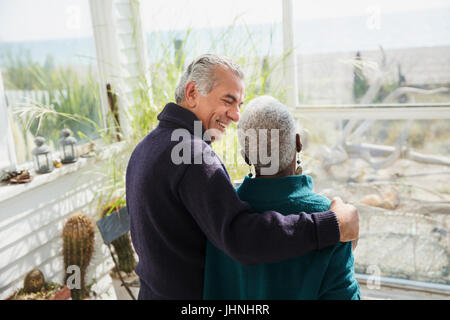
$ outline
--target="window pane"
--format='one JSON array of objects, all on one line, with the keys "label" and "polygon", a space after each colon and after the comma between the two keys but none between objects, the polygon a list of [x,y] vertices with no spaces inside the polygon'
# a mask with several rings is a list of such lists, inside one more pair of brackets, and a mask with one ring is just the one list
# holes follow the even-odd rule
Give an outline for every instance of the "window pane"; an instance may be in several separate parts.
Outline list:
[{"label": "window pane", "polygon": [[344,7],[340,2],[328,0],[321,0],[312,2],[294,1],[296,22],[295,26],[298,61],[299,101],[304,104],[399,103],[449,102],[450,64],[450,7],[448,1],[435,0],[431,1],[348,1]]},{"label": "window pane", "polygon": [[[100,122],[100,100],[96,73],[95,48],[90,17],[88,0],[46,0],[42,1],[21,0],[17,1],[2,1],[0,5],[0,65],[4,81],[8,110],[15,120],[11,123],[18,163],[31,160],[31,151],[34,147],[33,136],[40,135],[44,137],[51,148],[56,151],[61,128],[68,127],[74,132],[75,138],[81,142],[97,137],[95,125],[86,121],[81,122],[62,116],[61,113],[75,115],[80,118],[88,118],[98,125]],[[41,123],[36,120],[29,123],[27,118],[16,112],[31,109],[40,112],[47,112]]]},{"label": "window pane", "polygon": [[[304,149],[301,154],[304,172],[312,176],[315,190],[329,197],[339,196],[345,201],[355,204],[360,214],[360,237],[355,254],[355,272],[365,274],[373,274],[378,270],[382,276],[437,283],[450,284],[449,268],[448,225],[450,221],[450,191],[448,183],[450,175],[450,136],[448,130],[450,120],[378,120],[374,121],[362,120],[325,121],[321,119],[313,119],[306,116],[299,121]],[[353,130],[343,139],[344,129],[349,128],[354,124]]]},{"label": "window pane", "polygon": [[174,89],[183,67],[198,55],[206,53],[215,53],[230,56],[244,68],[246,79],[246,100],[252,98],[255,94],[270,93],[276,96],[281,96],[284,92],[281,83],[281,77],[276,81],[269,78],[276,72],[281,62],[279,55],[282,49],[281,2],[268,0],[258,1],[195,1],[142,1],[142,8],[143,21],[147,37],[149,58],[154,77],[152,81],[155,97],[157,104],[163,104],[173,100]]},{"label": "window pane", "polygon": [[[218,1],[196,0],[184,1],[168,0],[141,1],[143,21],[145,31],[152,78],[152,91],[155,105],[161,108],[167,103],[175,100],[174,95],[176,85],[183,69],[194,57],[207,53],[213,53],[229,56],[240,65],[245,74],[245,98],[246,102],[258,95],[270,94],[284,101],[286,91],[281,73],[283,60],[282,53],[282,8],[281,1],[264,0],[236,1]],[[214,146],[215,151],[225,162],[232,179],[241,179],[248,169],[241,157],[238,148],[235,124],[231,125],[223,139]]]}]

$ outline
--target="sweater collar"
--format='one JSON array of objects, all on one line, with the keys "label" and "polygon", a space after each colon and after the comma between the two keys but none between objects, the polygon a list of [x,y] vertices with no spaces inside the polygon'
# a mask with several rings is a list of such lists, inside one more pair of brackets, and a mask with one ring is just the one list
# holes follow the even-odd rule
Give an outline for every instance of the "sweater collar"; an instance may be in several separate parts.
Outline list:
[{"label": "sweater collar", "polygon": [[[188,130],[192,135],[198,136],[201,138],[205,137],[205,130],[199,119],[195,115],[195,114],[188,110],[175,103],[168,103],[157,117],[161,124],[162,123],[177,127],[178,128],[184,128]],[[211,144],[210,139],[204,139],[205,143]],[[196,120],[199,122],[195,125]]]},{"label": "sweater collar", "polygon": [[295,198],[309,193],[313,191],[313,182],[311,177],[307,175],[293,175],[295,176],[290,176],[278,178],[249,178],[247,175],[239,188],[239,193],[242,198],[248,200],[254,200],[267,202],[270,201],[284,201],[288,198]]}]

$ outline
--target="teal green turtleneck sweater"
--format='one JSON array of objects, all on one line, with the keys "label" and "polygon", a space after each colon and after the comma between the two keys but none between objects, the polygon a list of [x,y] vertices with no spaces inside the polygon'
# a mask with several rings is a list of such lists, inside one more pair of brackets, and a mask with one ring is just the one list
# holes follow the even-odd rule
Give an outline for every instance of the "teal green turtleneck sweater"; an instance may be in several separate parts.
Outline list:
[{"label": "teal green turtleneck sweater", "polygon": [[[287,300],[304,299],[310,300],[323,299],[341,300],[360,299],[359,285],[354,277],[354,261],[351,242],[342,243],[320,250],[314,251],[302,256],[279,262],[246,266],[240,264],[215,247],[207,240],[204,280],[203,299],[283,299]],[[298,175],[279,178],[250,178],[246,177],[237,191],[240,199],[249,203],[253,210],[260,212],[271,210],[277,211],[284,215],[293,214],[303,212],[309,213],[327,211],[331,203],[329,199],[313,192],[313,183],[311,177],[306,175]]]}]

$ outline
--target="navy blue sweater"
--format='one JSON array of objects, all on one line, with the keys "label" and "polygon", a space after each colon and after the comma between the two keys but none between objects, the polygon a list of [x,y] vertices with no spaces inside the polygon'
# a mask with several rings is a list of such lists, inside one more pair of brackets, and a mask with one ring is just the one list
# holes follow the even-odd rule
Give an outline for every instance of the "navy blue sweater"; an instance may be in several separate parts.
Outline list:
[{"label": "navy blue sweater", "polygon": [[[255,213],[247,203],[240,200],[231,182],[225,167],[212,149],[210,144],[194,134],[194,121],[199,121],[191,111],[169,102],[158,116],[159,123],[156,129],[149,133],[135,148],[128,164],[126,178],[126,197],[131,226],[131,235],[134,247],[139,257],[139,262],[135,271],[140,276],[141,286],[139,299],[202,299],[206,245],[207,238],[215,246],[243,265],[275,262],[303,255],[313,250],[337,244],[340,238],[338,222],[333,212],[329,211],[309,215],[304,213],[286,216],[273,211]],[[187,143],[191,145],[190,163],[175,164],[171,157],[174,146],[178,150],[180,140],[171,141],[174,130],[183,128],[189,131],[189,139]],[[196,165],[202,154],[209,154],[209,160]]]}]

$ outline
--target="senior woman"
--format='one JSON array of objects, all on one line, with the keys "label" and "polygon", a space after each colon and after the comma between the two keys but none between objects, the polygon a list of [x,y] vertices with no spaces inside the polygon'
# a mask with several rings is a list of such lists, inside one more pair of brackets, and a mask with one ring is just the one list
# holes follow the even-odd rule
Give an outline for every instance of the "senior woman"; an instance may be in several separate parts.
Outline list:
[{"label": "senior woman", "polygon": [[[296,132],[294,121],[286,106],[271,96],[262,96],[252,100],[247,106],[238,124],[238,136],[244,158],[248,164],[255,167],[255,177],[246,176],[243,182],[237,191],[241,200],[248,202],[256,212],[275,210],[285,215],[301,212],[314,213],[328,210],[331,203],[329,199],[314,192],[311,176],[296,173],[297,155],[302,149],[300,137]],[[354,261],[351,242],[343,243],[307,254],[303,256],[279,262],[246,266],[240,264],[215,247],[208,241],[206,251],[204,286],[204,299],[304,299],[311,300],[322,299],[343,300],[351,299],[355,300],[360,299],[359,285],[354,277]]]}]

